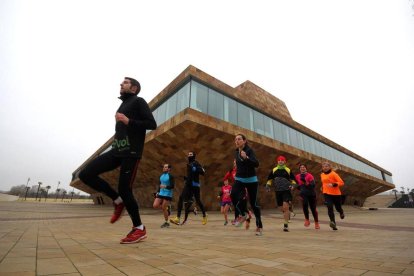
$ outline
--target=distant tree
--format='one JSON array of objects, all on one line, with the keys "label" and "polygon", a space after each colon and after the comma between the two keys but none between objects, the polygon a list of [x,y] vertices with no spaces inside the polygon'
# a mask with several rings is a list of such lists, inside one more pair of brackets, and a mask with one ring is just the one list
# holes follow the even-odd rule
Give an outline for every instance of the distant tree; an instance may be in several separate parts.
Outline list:
[{"label": "distant tree", "polygon": [[56,188],[56,196],[55,200],[56,202],[59,195],[59,192],[62,190],[58,188],[57,190]]},{"label": "distant tree", "polygon": [[62,201],[63,201],[65,196],[67,192],[67,191],[63,189],[62,194]]},{"label": "distant tree", "polygon": [[25,193],[26,189],[26,186],[24,185],[17,185],[19,186],[15,186],[11,187],[10,191],[7,193],[11,195],[15,195],[17,196]]},{"label": "distant tree", "polygon": [[45,202],[48,196],[48,192],[51,187],[50,185],[49,185],[45,187],[46,194],[45,197]]},{"label": "distant tree", "polygon": [[395,189],[393,189],[392,192],[393,192],[395,196],[395,200],[397,201],[398,200],[397,196],[397,192],[399,192]]},{"label": "distant tree", "polygon": [[75,193],[76,192],[72,191],[69,193],[71,194],[71,198],[70,201],[72,201],[73,197],[73,196]]},{"label": "distant tree", "polygon": [[35,196],[34,195],[36,192],[38,188],[38,185],[32,185],[33,186],[29,189],[29,193],[31,196]]}]

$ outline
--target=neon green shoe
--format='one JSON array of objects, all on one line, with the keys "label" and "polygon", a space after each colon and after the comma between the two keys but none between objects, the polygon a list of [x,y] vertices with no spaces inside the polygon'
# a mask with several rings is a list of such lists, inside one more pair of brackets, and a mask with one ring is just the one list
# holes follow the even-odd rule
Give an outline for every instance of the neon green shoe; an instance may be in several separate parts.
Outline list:
[{"label": "neon green shoe", "polygon": [[208,220],[207,213],[206,216],[202,218],[202,225],[206,225]]},{"label": "neon green shoe", "polygon": [[174,217],[176,218],[170,219],[170,222],[177,225],[180,225],[180,218],[178,217]]}]

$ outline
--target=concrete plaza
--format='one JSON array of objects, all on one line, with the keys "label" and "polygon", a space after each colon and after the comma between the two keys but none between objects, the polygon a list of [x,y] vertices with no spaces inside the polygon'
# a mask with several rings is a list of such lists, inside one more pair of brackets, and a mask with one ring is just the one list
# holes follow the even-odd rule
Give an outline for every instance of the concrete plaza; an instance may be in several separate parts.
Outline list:
[{"label": "concrete plaza", "polygon": [[127,215],[114,225],[109,223],[112,207],[60,202],[17,202],[0,202],[0,275],[269,275],[414,275],[414,209],[386,209],[370,210],[351,207],[345,207],[346,215],[345,220],[338,220],[338,231],[332,231],[327,224],[328,220],[326,207],[319,207],[321,230],[315,230],[313,222],[309,228],[303,227],[303,215],[300,209],[295,210],[297,214],[293,219],[288,233],[282,231],[282,220],[280,212],[275,209],[263,211],[264,236],[259,237],[254,236],[255,228],[253,224],[250,230],[223,225],[223,216],[217,212],[209,212],[209,220],[206,226],[201,225],[201,217],[191,214],[189,224],[182,226],[171,225],[168,229],[160,229],[163,219],[160,210],[141,209],[142,218],[147,228],[148,239],[137,244],[123,245],[118,242],[130,231],[131,223]]}]

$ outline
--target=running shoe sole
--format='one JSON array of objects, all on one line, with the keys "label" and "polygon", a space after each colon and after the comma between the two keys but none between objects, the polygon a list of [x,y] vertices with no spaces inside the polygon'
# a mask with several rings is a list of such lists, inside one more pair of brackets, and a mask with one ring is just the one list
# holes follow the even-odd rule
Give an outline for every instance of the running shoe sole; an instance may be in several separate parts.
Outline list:
[{"label": "running shoe sole", "polygon": [[141,237],[136,240],[132,241],[122,241],[119,243],[124,244],[128,244],[137,243],[147,238],[147,235],[145,235]]}]

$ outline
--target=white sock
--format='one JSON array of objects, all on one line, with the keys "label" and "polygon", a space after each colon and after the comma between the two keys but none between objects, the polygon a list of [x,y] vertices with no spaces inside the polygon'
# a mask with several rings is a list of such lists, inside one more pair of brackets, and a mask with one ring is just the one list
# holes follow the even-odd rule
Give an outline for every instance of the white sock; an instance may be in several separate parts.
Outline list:
[{"label": "white sock", "polygon": [[115,205],[116,204],[119,204],[123,202],[122,198],[119,196],[118,197],[118,198],[114,200]]},{"label": "white sock", "polygon": [[139,226],[135,227],[135,228],[140,230],[144,230],[144,225],[142,224]]}]

